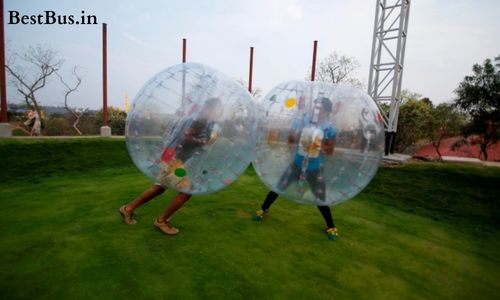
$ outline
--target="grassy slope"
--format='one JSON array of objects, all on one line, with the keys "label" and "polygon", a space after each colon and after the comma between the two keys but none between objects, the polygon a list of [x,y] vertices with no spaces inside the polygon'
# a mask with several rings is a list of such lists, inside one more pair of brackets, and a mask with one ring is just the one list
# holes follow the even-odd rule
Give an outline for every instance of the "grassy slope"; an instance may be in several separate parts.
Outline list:
[{"label": "grassy slope", "polygon": [[117,207],[135,196],[151,183],[130,162],[123,141],[92,139],[88,140],[0,141],[0,199],[2,206],[0,245],[0,295],[4,298],[154,298],[270,298],[279,299],[302,298],[328,299],[341,297],[358,298],[495,298],[500,290],[500,275],[498,207],[495,201],[499,191],[500,170],[461,165],[411,164],[401,168],[382,168],[368,188],[354,199],[333,208],[337,224],[341,231],[341,239],[336,242],[328,241],[322,232],[323,222],[316,208],[282,200],[276,203],[270,215],[262,222],[254,222],[249,219],[267,191],[250,168],[235,184],[215,194],[194,197],[172,220],[182,231],[178,237],[166,237],[152,227],[152,220],[163,208],[173,192],[138,209],[138,225],[126,226],[120,223]]}]

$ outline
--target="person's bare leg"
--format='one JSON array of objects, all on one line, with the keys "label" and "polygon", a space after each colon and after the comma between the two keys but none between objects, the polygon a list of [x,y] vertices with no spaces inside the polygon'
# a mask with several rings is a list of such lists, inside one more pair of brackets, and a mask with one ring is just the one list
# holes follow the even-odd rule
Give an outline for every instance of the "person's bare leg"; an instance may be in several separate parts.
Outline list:
[{"label": "person's bare leg", "polygon": [[166,208],[159,217],[155,220],[154,225],[160,230],[164,233],[168,235],[173,235],[178,234],[179,230],[171,225],[169,222],[170,217],[190,199],[191,195],[183,193],[178,193],[172,200]]},{"label": "person's bare leg", "polygon": [[146,203],[164,192],[165,190],[162,186],[155,184],[146,190],[140,195],[131,202],[125,206],[125,209],[127,213],[131,213],[138,207]]},{"label": "person's bare leg", "polygon": [[128,204],[122,205],[119,209],[119,211],[124,220],[125,224],[131,225],[136,224],[137,221],[134,218],[134,210],[139,206],[153,199],[157,196],[163,193],[166,189],[161,186],[156,184],[146,190],[140,195]]},{"label": "person's bare leg", "polygon": [[191,196],[192,195],[188,194],[180,192],[175,196],[160,216],[159,216],[157,220],[162,223],[165,222],[170,219],[171,215],[176,212],[179,208],[183,206],[183,204],[189,200]]}]

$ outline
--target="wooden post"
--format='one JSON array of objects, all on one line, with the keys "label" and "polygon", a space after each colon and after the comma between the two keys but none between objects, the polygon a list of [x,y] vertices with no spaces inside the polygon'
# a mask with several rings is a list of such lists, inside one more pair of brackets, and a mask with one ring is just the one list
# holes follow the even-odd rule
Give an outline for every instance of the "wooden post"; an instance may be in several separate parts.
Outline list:
[{"label": "wooden post", "polygon": [[107,93],[107,24],[103,22],[102,27],[102,58],[103,90],[103,125],[101,128],[101,136],[106,137],[111,137],[111,129],[108,124],[108,116]]},{"label": "wooden post", "polygon": [[186,38],[183,38],[182,56],[182,63],[185,63],[186,61],[186,49],[187,43]]},{"label": "wooden post", "polygon": [[311,81],[314,81],[315,79],[316,62],[317,46],[318,41],[316,39],[314,42],[313,51],[312,66],[311,77]]},{"label": "wooden post", "polygon": [[252,88],[253,70],[253,61],[254,47],[250,47],[250,55],[249,70],[249,74],[248,89],[249,93],[252,93]]},{"label": "wooden post", "polygon": [[0,88],[1,106],[0,123],[8,123],[7,112],[7,102],[6,79],[5,55],[5,47],[4,24],[4,1],[0,0],[0,73]]},{"label": "wooden post", "polygon": [[103,70],[103,126],[108,126],[108,120],[107,99],[107,24],[103,22],[102,31],[102,52],[103,62],[102,60],[103,66],[102,64]]}]

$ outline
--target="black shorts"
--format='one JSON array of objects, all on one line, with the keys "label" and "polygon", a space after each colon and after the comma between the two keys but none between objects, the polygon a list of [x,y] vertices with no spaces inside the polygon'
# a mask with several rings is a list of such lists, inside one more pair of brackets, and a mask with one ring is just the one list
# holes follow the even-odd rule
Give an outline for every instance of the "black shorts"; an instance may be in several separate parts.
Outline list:
[{"label": "black shorts", "polygon": [[[305,178],[311,188],[311,192],[315,195],[315,197],[321,201],[325,202],[325,191],[326,187],[324,179],[320,170],[316,170],[314,171],[306,171]],[[280,179],[277,186],[281,191],[285,190],[294,180],[299,180],[301,175],[301,168],[292,163],[283,174]]]}]

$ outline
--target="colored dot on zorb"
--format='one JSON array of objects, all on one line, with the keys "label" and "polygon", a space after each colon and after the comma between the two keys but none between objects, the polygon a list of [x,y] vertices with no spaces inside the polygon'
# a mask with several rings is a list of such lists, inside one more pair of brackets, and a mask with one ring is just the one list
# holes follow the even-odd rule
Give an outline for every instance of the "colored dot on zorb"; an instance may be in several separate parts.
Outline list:
[{"label": "colored dot on zorb", "polygon": [[384,137],[383,119],[373,99],[364,92],[354,87],[318,82],[289,81],[279,84],[268,93],[260,103],[260,121],[257,135],[256,150],[253,164],[257,173],[263,182],[272,190],[296,202],[317,205],[334,205],[345,201],[355,196],[370,182],[377,170],[383,153]]},{"label": "colored dot on zorb", "polygon": [[133,107],[128,115],[126,125],[126,139],[128,151],[137,167],[146,175],[157,183],[191,194],[210,193],[223,188],[233,182],[248,166],[252,160],[255,144],[258,112],[251,95],[238,83],[221,73],[204,65],[193,63],[184,63],[167,68],[149,80],[138,93],[133,102]]}]

